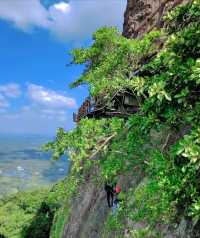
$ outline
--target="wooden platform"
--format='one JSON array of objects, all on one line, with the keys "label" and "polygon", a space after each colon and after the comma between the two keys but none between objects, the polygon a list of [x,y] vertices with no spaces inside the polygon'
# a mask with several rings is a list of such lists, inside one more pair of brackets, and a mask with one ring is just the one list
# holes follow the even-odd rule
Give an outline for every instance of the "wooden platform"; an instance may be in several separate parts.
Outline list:
[{"label": "wooden platform", "polygon": [[132,114],[138,112],[139,108],[138,103],[135,98],[131,95],[131,97],[129,93],[125,95],[118,95],[112,99],[112,102],[113,106],[109,108],[106,104],[104,105],[99,103],[96,103],[94,99],[88,97],[81,106],[78,111],[78,112],[73,114],[73,121],[77,123],[78,122],[83,118],[94,118],[98,119],[103,118],[109,118],[114,117],[127,118]]}]

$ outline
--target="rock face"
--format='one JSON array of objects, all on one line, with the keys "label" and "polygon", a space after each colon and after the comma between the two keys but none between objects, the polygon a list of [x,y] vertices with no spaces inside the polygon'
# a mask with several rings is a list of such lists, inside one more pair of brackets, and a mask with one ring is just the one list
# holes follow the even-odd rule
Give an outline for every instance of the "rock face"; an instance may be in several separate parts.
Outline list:
[{"label": "rock face", "polygon": [[[127,217],[124,221],[126,228],[119,236],[119,233],[104,231],[104,225],[109,215],[113,211],[107,206],[106,194],[104,190],[104,185],[93,180],[98,176],[98,170],[87,174],[83,183],[79,187],[78,191],[71,201],[70,213],[64,228],[62,238],[114,238],[119,237],[130,238],[132,237],[128,230],[133,230],[138,231],[148,226],[148,225],[145,221],[137,222],[132,221]],[[177,224],[162,225],[158,224],[155,229],[163,236],[160,237],[171,238],[199,238],[199,232],[195,233],[196,231],[190,220],[186,220],[183,216]],[[149,146],[163,150],[167,149],[168,144],[175,143],[171,140],[176,140],[186,134],[191,127],[185,127],[177,134],[167,128],[161,132],[153,131],[150,134],[151,137]],[[127,174],[119,176],[118,184],[122,187],[125,194],[131,188],[133,191],[148,180],[148,179],[140,169],[136,167]]]},{"label": "rock face", "polygon": [[123,35],[128,38],[136,38],[141,36],[146,32],[150,31],[151,30],[155,27],[159,28],[163,26],[163,22],[162,18],[165,13],[176,6],[180,4],[182,4],[190,2],[190,0],[128,0],[127,6],[124,17],[124,20]]},{"label": "rock face", "polygon": [[[109,213],[111,213],[111,209],[107,206],[106,194],[104,190],[104,185],[96,184],[93,180],[92,176],[88,176],[84,183],[80,186],[78,193],[72,201],[71,210],[68,220],[65,226],[62,238],[108,238],[102,235],[103,226]],[[143,175],[140,171],[136,171],[134,176],[121,176],[119,179],[118,184],[123,185],[123,189],[128,190],[129,187],[136,188],[142,179]],[[107,234],[109,238],[115,238],[111,234]]]},{"label": "rock face", "polygon": [[105,193],[102,187],[98,187],[91,181],[87,181],[83,183],[79,190],[79,192],[72,202],[71,212],[69,217],[68,222],[65,226],[63,236],[62,238],[100,238],[100,231],[106,217],[109,211],[106,202],[106,198]]}]

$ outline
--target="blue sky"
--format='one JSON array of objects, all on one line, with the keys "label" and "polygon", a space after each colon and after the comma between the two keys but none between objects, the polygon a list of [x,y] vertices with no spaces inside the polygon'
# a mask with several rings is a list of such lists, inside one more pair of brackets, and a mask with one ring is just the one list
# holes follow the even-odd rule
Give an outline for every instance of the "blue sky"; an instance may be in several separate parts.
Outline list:
[{"label": "blue sky", "polygon": [[123,16],[126,5],[126,0],[73,0],[69,1],[57,0],[2,0],[0,3],[0,32],[1,30],[0,45],[1,49],[0,54],[0,134],[43,134],[54,135],[58,127],[63,127],[68,130],[74,126],[72,119],[72,113],[75,112],[82,101],[87,95],[87,88],[81,87],[73,90],[69,89],[68,84],[78,78],[84,67],[80,66],[65,67],[70,61],[69,51],[75,47],[86,46],[90,45],[92,33],[98,28],[104,26],[117,26],[121,31],[123,23]]}]

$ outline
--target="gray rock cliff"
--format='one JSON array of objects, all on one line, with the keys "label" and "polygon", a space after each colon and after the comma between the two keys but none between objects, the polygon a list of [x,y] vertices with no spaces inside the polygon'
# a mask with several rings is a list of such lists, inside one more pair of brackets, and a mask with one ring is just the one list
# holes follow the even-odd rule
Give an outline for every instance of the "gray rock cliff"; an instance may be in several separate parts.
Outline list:
[{"label": "gray rock cliff", "polygon": [[162,16],[166,14],[167,10],[168,11],[176,6],[180,4],[184,4],[190,2],[190,0],[128,0],[127,5],[127,7],[124,15],[124,19],[123,34],[125,37],[132,38],[136,38],[141,36],[146,32],[150,31],[151,30],[155,27],[159,28],[163,26]]}]

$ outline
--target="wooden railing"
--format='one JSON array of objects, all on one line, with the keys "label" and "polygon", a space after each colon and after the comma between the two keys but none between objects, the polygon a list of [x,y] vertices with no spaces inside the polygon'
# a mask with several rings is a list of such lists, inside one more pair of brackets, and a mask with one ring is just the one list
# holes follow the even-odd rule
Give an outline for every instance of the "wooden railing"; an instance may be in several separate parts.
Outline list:
[{"label": "wooden railing", "polygon": [[79,109],[77,114],[75,114],[74,112],[73,117],[74,122],[77,122],[81,120],[79,119],[86,117],[89,112],[90,112],[92,107],[91,98],[87,97],[89,98],[86,98],[85,100]]}]

